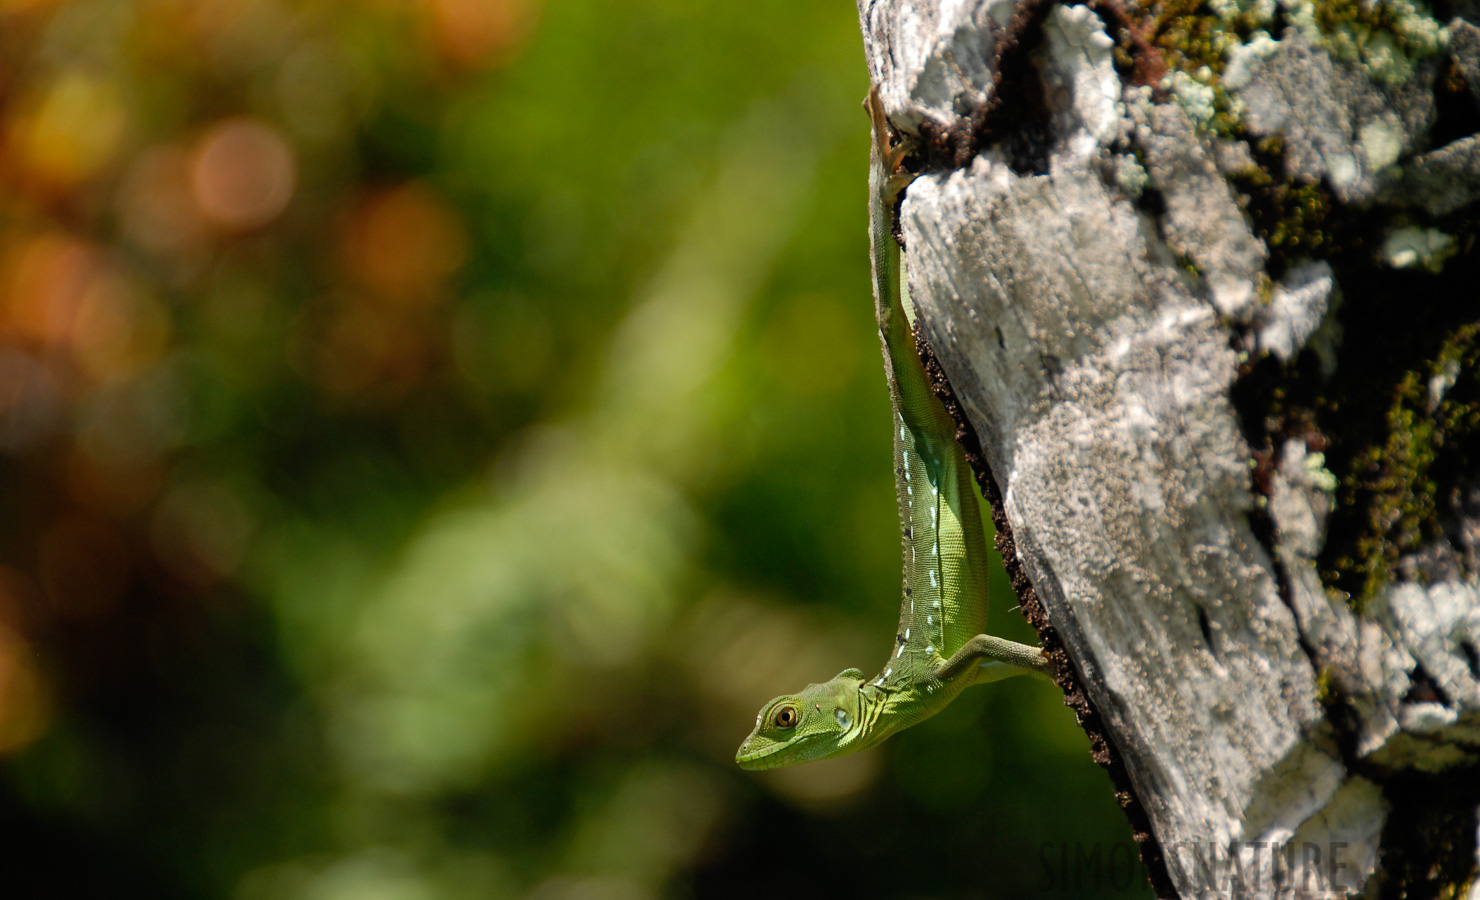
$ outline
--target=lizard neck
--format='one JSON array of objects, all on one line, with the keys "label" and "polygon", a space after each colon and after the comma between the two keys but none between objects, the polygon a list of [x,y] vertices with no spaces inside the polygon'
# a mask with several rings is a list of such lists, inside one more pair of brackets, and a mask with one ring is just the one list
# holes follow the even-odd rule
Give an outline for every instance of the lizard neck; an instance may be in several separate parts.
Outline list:
[{"label": "lizard neck", "polygon": [[926,719],[943,709],[970,682],[970,676],[944,680],[937,677],[933,668],[910,673],[904,677],[890,676],[886,679],[883,675],[860,686],[858,705],[858,736],[850,742],[850,751],[866,749],[876,746],[895,733]]}]

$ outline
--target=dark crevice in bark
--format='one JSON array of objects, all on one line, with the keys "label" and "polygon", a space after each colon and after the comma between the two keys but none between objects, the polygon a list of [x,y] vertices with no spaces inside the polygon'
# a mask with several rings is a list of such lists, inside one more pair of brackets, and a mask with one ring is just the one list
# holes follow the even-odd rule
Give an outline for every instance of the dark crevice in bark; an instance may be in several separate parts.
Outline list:
[{"label": "dark crevice in bark", "polygon": [[1172,883],[1160,845],[1153,832],[1147,812],[1136,795],[1123,760],[1105,724],[1088,695],[1060,636],[1052,625],[1018,555],[1011,525],[1006,516],[1002,497],[975,433],[918,324],[914,330],[918,353],[936,393],[957,426],[956,436],[990,509],[995,532],[994,545],[1002,559],[1024,617],[1035,629],[1046,657],[1054,667],[1054,681],[1064,693],[1064,703],[1071,708],[1090,741],[1092,759],[1109,774],[1116,797],[1126,815],[1152,887],[1160,900],[1175,900],[1179,895]]},{"label": "dark crevice in bark", "polygon": [[1153,186],[1147,185],[1135,199],[1135,204],[1138,210],[1147,215],[1155,222],[1158,234],[1164,233],[1161,226],[1161,221],[1167,211],[1167,207],[1163,193]]},{"label": "dark crevice in bark", "polygon": [[1437,703],[1450,708],[1454,704],[1449,696],[1424,668],[1420,663],[1409,674],[1410,686],[1402,698],[1402,703]]},{"label": "dark crevice in bark", "polygon": [[1370,267],[1381,240],[1382,216],[1348,209],[1339,203],[1324,183],[1287,180],[1283,138],[1276,137],[1250,141],[1246,144],[1257,166],[1253,172],[1231,176],[1228,180],[1255,233],[1269,250],[1266,272],[1275,281],[1283,277],[1291,264],[1308,259],[1325,259],[1335,268],[1350,259]]},{"label": "dark crevice in bark", "polygon": [[921,123],[919,152],[923,157],[923,169],[948,170],[967,168],[978,154],[989,147],[1001,146],[1010,166],[1019,174],[1045,174],[1049,140],[1048,113],[1033,57],[1041,41],[1043,25],[1055,5],[1086,5],[1104,21],[1117,46],[1117,60],[1124,63],[1130,83],[1158,85],[1167,71],[1159,51],[1146,39],[1146,29],[1134,21],[1121,0],[1019,0],[1008,24],[997,39],[993,53],[992,78],[985,101],[950,125],[927,119]]},{"label": "dark crevice in bark", "polygon": [[1480,131],[1480,111],[1460,69],[1452,59],[1446,58],[1435,84],[1435,121],[1430,131],[1429,146],[1437,148]]},{"label": "dark crevice in bark", "polygon": [[[1230,390],[1230,400],[1241,422],[1242,431],[1252,448],[1251,482],[1255,491],[1267,499],[1273,495],[1273,480],[1278,463],[1277,454],[1283,439],[1276,441],[1269,432],[1270,423],[1263,414],[1272,406],[1272,396],[1279,392],[1285,374],[1280,363],[1272,357],[1266,357],[1246,366]],[[1320,664],[1317,653],[1308,638],[1295,607],[1289,574],[1277,551],[1277,537],[1275,524],[1266,504],[1255,507],[1247,516],[1251,533],[1268,555],[1280,600],[1291,612],[1302,652],[1319,676]],[[1334,687],[1321,699],[1328,718],[1350,724],[1357,722],[1356,713]],[[1290,422],[1287,436],[1300,437],[1310,451],[1317,452],[1325,448],[1326,441],[1311,421]],[[1355,753],[1351,729],[1337,728],[1337,735],[1344,754]]]},{"label": "dark crevice in bark", "polygon": [[1443,774],[1405,773],[1390,777],[1382,787],[1391,809],[1380,838],[1381,900],[1398,900],[1464,896],[1459,889],[1473,881],[1476,871],[1476,809],[1480,802],[1480,770],[1472,768]]},{"label": "dark crevice in bark", "polygon": [[[1358,609],[1393,575],[1401,554],[1417,551],[1423,544],[1445,539],[1438,501],[1459,485],[1480,457],[1480,430],[1474,427],[1472,410],[1461,412],[1462,421],[1448,426],[1425,411],[1431,367],[1456,330],[1477,321],[1474,287],[1480,277],[1480,259],[1454,260],[1443,276],[1372,270],[1341,281],[1348,297],[1338,316],[1346,332],[1336,374],[1310,402],[1330,443],[1325,465],[1342,483],[1329,524],[1326,545],[1318,560],[1323,582],[1350,595]],[[1474,372],[1461,372],[1448,397],[1473,409],[1480,403]],[[1400,303],[1403,296],[1425,297],[1421,304]]]},{"label": "dark crevice in bark", "polygon": [[1205,608],[1196,605],[1195,610],[1199,629],[1205,644],[1212,653],[1216,654],[1212,632],[1210,623]]},{"label": "dark crevice in bark", "polygon": [[[1299,646],[1322,685],[1319,698],[1325,717],[1331,724],[1337,748],[1349,772],[1358,766],[1357,741],[1360,716],[1341,686],[1323,678],[1321,657],[1309,639],[1295,605],[1289,572],[1278,554],[1275,524],[1265,505],[1251,511],[1247,517],[1252,535],[1268,555],[1279,599],[1291,613]],[[1273,370],[1280,368],[1276,359],[1265,357],[1231,388],[1233,404],[1242,421],[1244,435],[1252,441],[1252,435],[1263,433],[1264,423],[1250,420],[1256,411],[1268,408],[1267,396],[1261,401],[1260,394],[1279,381]],[[1252,473],[1253,488],[1263,497],[1268,498],[1273,494],[1272,480],[1277,466],[1276,447],[1267,443],[1254,450]],[[1325,438],[1312,427],[1304,427],[1301,436],[1310,452],[1318,452],[1325,448]]]},{"label": "dark crevice in bark", "polygon": [[[1244,364],[1231,395],[1255,460],[1255,488],[1265,495],[1279,448],[1287,438],[1302,438],[1310,450],[1326,453],[1325,466],[1342,482],[1318,564],[1323,583],[1347,594],[1357,610],[1398,564],[1398,556],[1442,535],[1438,513],[1437,498],[1451,496],[1480,457],[1480,428],[1474,428],[1471,407],[1480,408],[1480,382],[1462,373],[1450,396],[1462,401],[1443,424],[1413,400],[1426,386],[1441,350],[1466,337],[1460,330],[1480,320],[1473,289],[1480,276],[1480,254],[1474,253],[1475,213],[1465,211],[1428,222],[1415,212],[1380,206],[1358,211],[1338,204],[1322,184],[1294,184],[1266,176],[1284,170],[1280,144],[1275,140],[1258,142],[1252,149],[1264,176],[1231,178],[1256,233],[1271,251],[1267,271],[1278,280],[1297,259],[1322,259],[1331,266],[1341,298],[1335,317],[1343,330],[1333,375],[1326,380],[1316,354],[1308,349],[1287,366],[1267,357]],[[1433,225],[1460,237],[1458,252],[1437,275],[1420,269],[1392,269],[1379,260],[1378,248],[1389,230],[1410,224]],[[1253,343],[1246,334],[1235,341],[1250,350]],[[1465,393],[1475,386],[1473,401]]]}]

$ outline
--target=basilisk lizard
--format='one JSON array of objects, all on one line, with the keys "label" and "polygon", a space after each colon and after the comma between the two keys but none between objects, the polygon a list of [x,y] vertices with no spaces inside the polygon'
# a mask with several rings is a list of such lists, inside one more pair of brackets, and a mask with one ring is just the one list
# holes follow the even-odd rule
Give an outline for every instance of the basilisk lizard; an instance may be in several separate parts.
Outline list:
[{"label": "basilisk lizard", "polygon": [[966,687],[1028,672],[1049,673],[1040,649],[980,633],[987,620],[987,551],[970,470],[955,436],[956,426],[932,388],[917,351],[913,329],[914,313],[904,285],[902,255],[891,229],[897,201],[914,176],[901,170],[907,147],[892,141],[877,87],[865,100],[873,131],[870,177],[870,240],[875,309],[883,347],[884,367],[894,415],[894,466],[902,539],[904,576],[899,624],[886,668],[869,681],[859,669],[846,669],[828,682],[773,699],[761,709],[754,728],[736,753],[737,762],[746,769],[767,769],[846,754],[876,746],[887,737],[940,711]]}]

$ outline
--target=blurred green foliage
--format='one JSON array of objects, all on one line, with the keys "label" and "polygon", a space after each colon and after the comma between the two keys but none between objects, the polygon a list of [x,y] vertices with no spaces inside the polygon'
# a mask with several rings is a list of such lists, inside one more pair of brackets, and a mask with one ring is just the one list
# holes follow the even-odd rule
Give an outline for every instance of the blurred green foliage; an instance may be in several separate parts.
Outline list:
[{"label": "blurred green foliage", "polygon": [[[537,0],[4,0],[0,15],[0,472],[8,509],[0,533],[0,822],[6,833],[5,896],[308,898],[790,896],[973,897],[1131,892],[1128,833],[1082,736],[1050,686],[1015,682],[976,691],[879,752],[754,777],[733,766],[732,752],[764,699],[886,653],[899,573],[885,393],[868,295],[864,231],[865,79],[849,3]],[[998,572],[994,631],[1031,640]],[[1064,867],[1060,851],[1119,860],[1119,871]]]}]

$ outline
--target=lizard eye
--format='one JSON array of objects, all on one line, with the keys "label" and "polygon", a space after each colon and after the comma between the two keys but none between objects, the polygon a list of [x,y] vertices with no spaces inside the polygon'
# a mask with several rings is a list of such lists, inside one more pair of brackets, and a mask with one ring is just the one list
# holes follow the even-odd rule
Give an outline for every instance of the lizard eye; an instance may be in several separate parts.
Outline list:
[{"label": "lizard eye", "polygon": [[776,710],[772,718],[773,723],[778,727],[787,728],[794,727],[798,722],[798,716],[796,708],[790,705],[784,705]]}]

